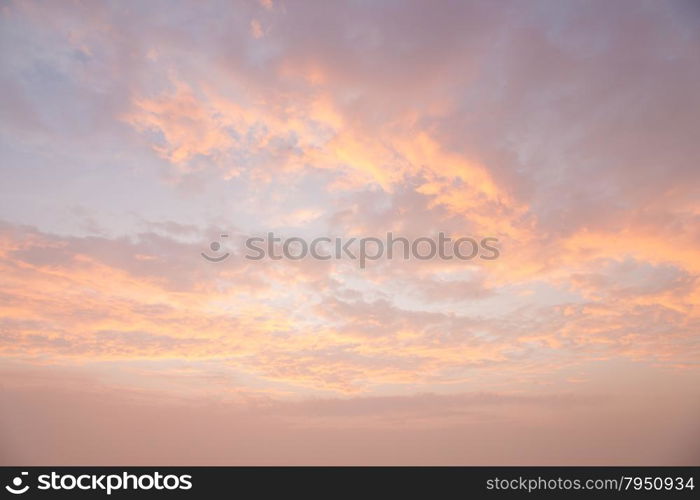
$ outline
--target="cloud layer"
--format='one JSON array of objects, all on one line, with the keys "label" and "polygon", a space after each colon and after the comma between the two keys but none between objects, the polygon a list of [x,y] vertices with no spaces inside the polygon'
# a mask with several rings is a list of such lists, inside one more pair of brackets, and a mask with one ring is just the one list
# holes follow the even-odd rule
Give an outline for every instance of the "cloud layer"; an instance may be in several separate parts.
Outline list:
[{"label": "cloud layer", "polygon": [[[698,463],[697,426],[700,373],[700,140],[700,100],[700,10],[691,2],[535,2],[305,2],[115,3],[9,2],[0,6],[0,369],[4,374],[0,416],[3,463],[185,463],[173,457],[198,443],[191,460],[204,463]],[[361,269],[349,261],[250,261],[243,258],[243,240],[270,231],[289,236],[435,236],[499,238],[500,258],[494,261],[378,260]],[[153,436],[151,444],[131,452],[114,441],[70,440],[84,426],[98,434]],[[225,232],[231,258],[219,264],[207,263],[199,254]],[[23,436],[40,428],[51,446],[41,451]],[[111,400],[121,401],[126,421],[109,419]],[[172,425],[155,430],[147,422],[167,417]],[[642,452],[639,440],[651,433],[659,436]],[[59,410],[59,397],[74,403]]]}]

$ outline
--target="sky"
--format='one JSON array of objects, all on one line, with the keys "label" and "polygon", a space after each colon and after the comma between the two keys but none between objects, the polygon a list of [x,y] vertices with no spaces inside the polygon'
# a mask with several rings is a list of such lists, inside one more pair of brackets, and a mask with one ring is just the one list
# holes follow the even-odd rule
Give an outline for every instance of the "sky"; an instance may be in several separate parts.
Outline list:
[{"label": "sky", "polygon": [[[700,464],[700,7],[696,1],[282,1],[2,1],[0,5],[0,462],[4,465],[134,464],[189,465],[350,464],[573,465],[696,465]],[[408,237],[497,238],[498,259],[377,259],[361,269],[353,259],[246,259],[244,241],[271,233],[287,238]],[[217,264],[203,258],[213,241],[230,256]]]}]

